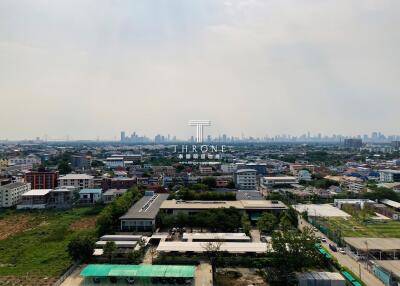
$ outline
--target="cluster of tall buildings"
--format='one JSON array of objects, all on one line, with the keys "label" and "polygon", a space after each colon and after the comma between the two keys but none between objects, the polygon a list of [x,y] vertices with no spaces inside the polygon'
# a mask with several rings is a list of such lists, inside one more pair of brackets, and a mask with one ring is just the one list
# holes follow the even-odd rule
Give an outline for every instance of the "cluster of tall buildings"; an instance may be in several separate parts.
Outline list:
[{"label": "cluster of tall buildings", "polygon": [[[247,137],[243,135],[240,137],[223,134],[214,137],[209,135],[203,139],[206,142],[242,143],[263,142],[322,142],[343,143],[347,139],[353,139],[358,142],[361,140],[365,143],[388,143],[396,141],[400,141],[400,135],[385,135],[380,132],[372,132],[369,136],[368,134],[353,136],[347,136],[338,134],[334,134],[330,136],[319,133],[314,135],[308,132],[299,136],[295,136],[288,134],[284,134],[272,136],[257,137],[249,136]],[[121,131],[120,136],[120,142],[141,143],[148,143],[152,142],[157,143],[180,142],[195,142],[196,138],[193,136],[187,139],[179,139],[175,136],[169,135],[165,136],[158,133],[153,139],[145,136],[141,136],[134,132],[130,135],[126,135],[125,131]]]}]

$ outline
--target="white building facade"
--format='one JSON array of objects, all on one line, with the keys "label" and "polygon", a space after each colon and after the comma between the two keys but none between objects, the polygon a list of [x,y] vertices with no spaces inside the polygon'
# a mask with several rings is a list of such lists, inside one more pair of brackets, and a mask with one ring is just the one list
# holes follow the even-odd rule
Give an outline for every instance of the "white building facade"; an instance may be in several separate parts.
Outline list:
[{"label": "white building facade", "polygon": [[41,163],[41,159],[37,156],[33,154],[31,154],[25,157],[20,157],[10,158],[8,161],[9,165],[40,165]]},{"label": "white building facade", "polygon": [[16,206],[20,201],[23,194],[29,191],[30,191],[30,185],[29,183],[25,183],[17,182],[18,183],[13,183],[5,185],[0,187],[0,207],[6,208]]},{"label": "white building facade", "polygon": [[79,190],[84,189],[89,189],[94,188],[94,177],[86,174],[69,174],[64,176],[63,176],[58,179],[59,183],[59,187],[64,187],[71,186]]},{"label": "white building facade", "polygon": [[257,190],[257,171],[252,169],[242,169],[235,172],[235,183],[237,188],[241,190]]}]

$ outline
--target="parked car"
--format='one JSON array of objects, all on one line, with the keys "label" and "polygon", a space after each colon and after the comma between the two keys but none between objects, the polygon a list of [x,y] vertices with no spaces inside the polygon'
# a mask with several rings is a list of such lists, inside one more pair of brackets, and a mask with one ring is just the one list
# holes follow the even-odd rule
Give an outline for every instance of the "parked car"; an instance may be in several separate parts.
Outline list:
[{"label": "parked car", "polygon": [[325,243],[327,242],[326,238],[322,237],[321,236],[321,241]]},{"label": "parked car", "polygon": [[329,244],[329,247],[332,251],[337,252],[337,247],[335,245],[331,244]]},{"label": "parked car", "polygon": [[342,254],[346,254],[346,251],[342,248],[338,248],[338,252]]}]

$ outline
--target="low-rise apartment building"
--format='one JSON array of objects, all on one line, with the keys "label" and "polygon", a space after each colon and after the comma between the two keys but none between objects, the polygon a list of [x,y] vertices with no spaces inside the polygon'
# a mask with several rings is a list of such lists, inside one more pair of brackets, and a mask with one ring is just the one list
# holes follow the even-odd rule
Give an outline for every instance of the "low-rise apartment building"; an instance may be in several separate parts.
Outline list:
[{"label": "low-rise apartment building", "polygon": [[31,189],[53,189],[57,187],[58,182],[59,172],[57,171],[32,171],[25,173],[25,182],[31,184]]},{"label": "low-rise apartment building", "polygon": [[94,177],[86,174],[68,174],[64,176],[62,176],[58,179],[60,188],[61,187],[72,186],[80,190],[86,188],[93,188],[94,186]]},{"label": "low-rise apartment building", "polygon": [[262,178],[262,182],[263,186],[268,187],[270,187],[284,185],[298,184],[299,182],[298,178],[297,177],[287,176],[277,176],[275,177],[264,177]]},{"label": "low-rise apartment building", "polygon": [[41,158],[33,154],[31,154],[25,157],[20,157],[10,158],[8,161],[9,165],[40,165],[41,163]]},{"label": "low-rise apartment building", "polygon": [[0,207],[4,208],[16,206],[20,201],[23,194],[29,191],[30,191],[30,184],[26,183],[17,182],[15,183],[11,183],[0,187]]},{"label": "low-rise apartment building", "polygon": [[387,169],[389,170],[380,170],[379,172],[380,178],[380,182],[383,183],[387,183],[400,182],[400,170],[391,170]]},{"label": "low-rise apartment building", "polygon": [[17,209],[43,209],[47,208],[48,202],[49,202],[51,189],[34,189],[36,190],[31,190],[23,194],[22,195],[20,203],[17,205]]},{"label": "low-rise apartment building", "polygon": [[241,169],[235,172],[235,183],[237,188],[243,190],[257,190],[257,171],[253,169]]}]

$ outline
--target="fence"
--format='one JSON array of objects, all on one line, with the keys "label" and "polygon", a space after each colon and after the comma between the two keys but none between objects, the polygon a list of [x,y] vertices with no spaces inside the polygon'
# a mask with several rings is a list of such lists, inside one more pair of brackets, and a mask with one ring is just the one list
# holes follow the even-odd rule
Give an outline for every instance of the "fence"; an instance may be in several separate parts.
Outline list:
[{"label": "fence", "polygon": [[60,286],[74,271],[78,268],[81,263],[81,261],[77,261],[79,262],[75,262],[60,278],[52,285],[55,286]]},{"label": "fence", "polygon": [[309,218],[309,222],[315,227],[322,233],[327,236],[330,240],[334,242],[339,246],[343,246],[344,244],[343,238],[336,232],[331,231],[331,230],[324,225],[320,224],[315,218]]}]

